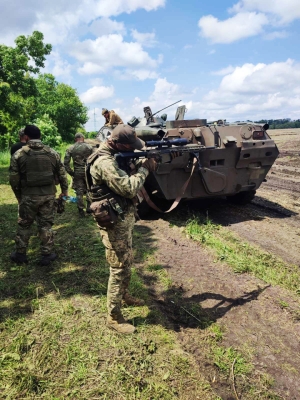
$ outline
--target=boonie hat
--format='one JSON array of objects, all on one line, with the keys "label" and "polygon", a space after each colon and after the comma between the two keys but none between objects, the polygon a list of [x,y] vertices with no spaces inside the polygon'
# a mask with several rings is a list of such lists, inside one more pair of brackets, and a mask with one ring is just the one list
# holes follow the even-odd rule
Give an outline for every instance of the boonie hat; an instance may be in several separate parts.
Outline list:
[{"label": "boonie hat", "polygon": [[145,145],[145,142],[138,138],[134,129],[128,125],[122,124],[118,124],[113,130],[109,139],[115,142],[122,144],[130,144],[133,149],[141,150]]},{"label": "boonie hat", "polygon": [[75,139],[80,138],[84,138],[84,135],[81,133],[76,133],[75,135]]},{"label": "boonie hat", "polygon": [[105,116],[103,115],[109,111],[105,108],[102,108],[102,115]]}]

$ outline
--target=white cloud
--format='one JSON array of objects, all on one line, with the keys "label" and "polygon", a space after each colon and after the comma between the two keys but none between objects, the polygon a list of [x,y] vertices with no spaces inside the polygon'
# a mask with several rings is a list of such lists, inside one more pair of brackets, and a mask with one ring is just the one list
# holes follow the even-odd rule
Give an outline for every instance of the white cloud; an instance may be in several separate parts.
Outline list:
[{"label": "white cloud", "polygon": [[123,71],[117,70],[114,72],[114,76],[118,79],[123,80],[131,80],[133,79],[139,81],[143,81],[147,79],[156,79],[159,77],[157,72],[145,69],[131,70],[130,69]]},{"label": "white cloud", "polygon": [[[166,0],[133,0],[65,0],[54,2],[45,2],[38,0],[28,0],[25,5],[24,0],[6,1],[1,9],[0,26],[0,31],[2,42],[11,45],[12,39],[21,34],[29,34],[34,30],[39,30],[45,34],[45,40],[54,44],[61,43],[65,43],[67,38],[71,40],[75,35],[87,33],[88,29],[87,24],[96,19],[102,17],[107,18],[125,13],[129,14],[140,9],[151,11],[164,7]],[[115,21],[109,21],[105,20],[110,29],[114,29],[120,32],[121,25]],[[94,27],[97,29],[97,22]]]},{"label": "white cloud", "polygon": [[231,73],[235,70],[235,67],[234,67],[230,65],[231,66],[228,66],[222,69],[217,71],[213,71],[212,74],[213,75],[219,75],[223,76]]},{"label": "white cloud", "polygon": [[287,32],[285,31],[274,31],[264,35],[264,39],[266,40],[283,39],[288,37],[289,36]]},{"label": "white cloud", "polygon": [[152,47],[156,45],[157,43],[156,39],[155,38],[155,34],[154,32],[150,33],[141,33],[136,30],[137,29],[132,29],[131,31],[131,35],[135,41],[139,43],[145,47]]},{"label": "white cloud", "polygon": [[263,32],[263,27],[268,24],[268,18],[264,14],[253,12],[241,12],[226,20],[220,21],[212,15],[204,16],[199,20],[198,25],[200,27],[202,36],[209,39],[213,43],[222,43],[227,44],[248,37],[257,35]]},{"label": "white cloud", "polygon": [[93,40],[89,39],[82,42],[76,42],[69,51],[70,54],[83,64],[83,66],[79,68],[79,73],[84,74],[102,73],[114,68],[123,67],[135,69],[155,69],[161,61],[160,57],[156,60],[151,58],[148,53],[144,51],[142,47],[139,43],[131,42],[125,42],[121,34],[112,34],[110,35],[103,36]]},{"label": "white cloud", "polygon": [[[132,105],[128,105],[122,108],[120,111],[123,120],[127,121],[131,119],[134,114],[137,117],[143,117],[143,108],[146,106],[150,106],[153,112],[155,112],[191,94],[191,92],[186,92],[180,85],[170,82],[168,82],[166,78],[158,78],[154,85],[154,89],[148,99],[141,100],[143,99],[136,97],[134,99]],[[170,115],[170,119],[174,118],[177,107],[183,103],[181,102],[163,111],[158,114],[166,113]]]},{"label": "white cloud", "polygon": [[218,89],[211,91],[200,100],[202,101],[191,105],[194,111],[197,109],[202,110],[208,119],[222,118],[243,120],[244,119],[279,118],[284,117],[299,118],[300,112],[300,64],[290,59],[284,62],[276,62],[269,64],[245,64],[236,68],[225,76],[222,79]]},{"label": "white cloud", "polygon": [[99,18],[101,19],[94,20],[90,26],[89,27],[90,32],[92,32],[95,36],[99,36],[106,35],[117,32],[118,33],[124,34],[126,33],[126,29],[124,23],[115,21],[108,18]]},{"label": "white cloud", "polygon": [[56,51],[52,51],[50,55],[48,56],[45,64],[45,68],[46,72],[50,72],[52,74],[57,78],[61,78],[68,83],[72,82],[71,81],[72,66],[68,62],[68,61],[62,59],[60,54]]},{"label": "white cloud", "polygon": [[111,98],[114,94],[114,87],[112,86],[94,86],[89,89],[85,92],[80,95],[80,99],[86,104],[91,104],[99,102],[105,99]]},{"label": "white cloud", "polygon": [[230,11],[235,12],[247,11],[251,11],[255,10],[260,12],[273,14],[277,16],[281,23],[288,23],[299,18],[300,18],[300,11],[299,0],[242,0],[232,7]]},{"label": "white cloud", "polygon": [[211,15],[204,16],[199,20],[198,25],[200,29],[200,33],[203,37],[207,38],[213,43],[224,43],[228,44],[241,39],[257,35],[264,33],[264,39],[270,40],[287,37],[287,32],[277,30],[269,32],[265,32],[266,29],[270,30],[277,29],[281,25],[286,25],[295,20],[300,18],[300,11],[299,0],[241,0],[228,10],[231,13],[236,15],[222,21]]}]

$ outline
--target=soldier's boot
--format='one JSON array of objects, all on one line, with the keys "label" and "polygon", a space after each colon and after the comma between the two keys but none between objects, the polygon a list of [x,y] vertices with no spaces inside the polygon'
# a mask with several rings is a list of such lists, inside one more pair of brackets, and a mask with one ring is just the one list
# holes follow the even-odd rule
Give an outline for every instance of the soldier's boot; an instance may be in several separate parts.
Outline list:
[{"label": "soldier's boot", "polygon": [[85,213],[83,209],[82,208],[78,208],[79,215],[82,219],[83,218],[85,217]]},{"label": "soldier's boot", "polygon": [[107,326],[112,329],[122,334],[131,334],[135,332],[135,327],[126,321],[121,313],[120,314],[116,314],[108,315],[107,320]]},{"label": "soldier's boot", "polygon": [[51,254],[43,255],[42,256],[42,257],[40,261],[40,265],[43,266],[48,266],[57,258],[57,254],[55,253],[49,253]]},{"label": "soldier's boot", "polygon": [[89,201],[87,201],[86,213],[89,214],[93,213],[92,212],[91,207],[90,209],[91,202]]},{"label": "soldier's boot", "polygon": [[128,306],[143,306],[145,305],[145,301],[141,299],[131,296],[127,291],[123,297],[123,303],[127,305]]},{"label": "soldier's boot", "polygon": [[28,263],[28,259],[26,253],[20,253],[16,251],[15,251],[10,254],[10,259],[17,264],[21,264],[25,263],[26,264]]}]

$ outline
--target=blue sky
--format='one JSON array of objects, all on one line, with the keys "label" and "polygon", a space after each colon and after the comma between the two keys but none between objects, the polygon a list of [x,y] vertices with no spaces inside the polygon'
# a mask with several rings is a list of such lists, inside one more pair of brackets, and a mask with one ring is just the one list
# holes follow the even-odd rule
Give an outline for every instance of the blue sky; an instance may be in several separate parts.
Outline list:
[{"label": "blue sky", "polygon": [[[35,0],[2,0],[2,12],[0,18],[1,42],[11,46],[15,37],[21,34],[29,34],[38,29],[45,34],[45,41],[53,45],[53,51],[47,60],[45,72],[52,72],[59,81],[67,83],[76,88],[82,100],[89,108],[90,120],[86,126],[88,130],[99,129],[103,121],[101,114],[102,107],[116,110],[126,122],[132,115],[141,116],[143,107],[149,104],[154,112],[180,99],[188,108],[187,118],[227,119],[231,121],[249,119],[300,118],[300,61],[299,56],[300,28],[299,24],[300,14],[299,0],[213,0],[209,1],[145,0],[62,0],[58,3],[42,2]],[[169,119],[173,118],[176,106],[168,110]]]}]

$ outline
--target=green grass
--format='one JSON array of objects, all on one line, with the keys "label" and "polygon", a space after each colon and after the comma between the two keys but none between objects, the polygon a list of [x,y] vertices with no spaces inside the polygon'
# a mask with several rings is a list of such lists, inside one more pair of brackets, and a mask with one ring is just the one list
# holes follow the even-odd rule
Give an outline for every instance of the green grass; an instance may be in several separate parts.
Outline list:
[{"label": "green grass", "polygon": [[[78,219],[76,205],[67,203],[65,214],[56,216],[55,227],[55,249],[59,256],[52,269],[44,269],[39,266],[39,243],[34,226],[28,252],[29,264],[17,266],[9,262],[9,255],[14,247],[14,237],[17,220],[17,203],[7,182],[7,163],[0,172],[1,190],[0,209],[1,241],[0,260],[0,397],[7,399],[90,399],[97,398],[113,400],[130,399],[188,399],[195,395],[202,399],[216,399],[208,382],[195,364],[192,356],[176,350],[180,347],[175,332],[167,327],[164,316],[152,306],[142,274],[137,268],[133,268],[130,290],[132,294],[146,300],[147,306],[136,308],[130,307],[124,308],[124,315],[137,327],[137,333],[131,336],[122,336],[106,328],[106,295],[109,272],[105,259],[105,253],[97,227],[92,218]],[[136,229],[134,236],[137,261],[145,260],[156,252],[150,233]]]},{"label": "green grass", "polygon": [[[59,256],[52,269],[44,269],[39,266],[39,241],[34,227],[28,251],[29,265],[18,266],[9,262],[9,255],[14,247],[14,237],[17,219],[17,203],[8,185],[6,159],[0,169],[0,238],[1,242],[0,255],[0,397],[7,399],[38,399],[63,400],[67,399],[152,400],[194,399],[209,400],[220,400],[205,377],[205,364],[196,364],[192,353],[184,349],[169,319],[173,311],[182,323],[192,327],[189,334],[194,335],[197,348],[214,369],[224,376],[224,384],[230,377],[230,368],[235,358],[235,371],[238,386],[244,388],[245,399],[271,399],[271,389],[272,378],[267,376],[253,378],[251,357],[247,358],[242,350],[221,345],[225,334],[218,323],[211,322],[198,303],[190,302],[183,304],[180,294],[175,293],[172,280],[167,272],[155,259],[156,247],[155,232],[144,226],[137,226],[134,232],[135,261],[130,288],[132,294],[146,300],[146,306],[136,308],[124,307],[124,315],[137,327],[137,333],[130,336],[122,336],[106,328],[106,295],[109,272],[105,259],[105,252],[95,223],[91,218],[79,219],[75,204],[67,204],[65,214],[56,216],[55,227],[55,248]],[[173,303],[167,314],[159,309],[148,293],[149,284],[155,287],[159,294],[168,294]],[[262,379],[266,388],[263,395],[261,389]]]},{"label": "green grass", "polygon": [[1,151],[0,154],[0,167],[5,166],[5,167],[9,165],[10,159],[10,151],[8,150],[4,151]]},{"label": "green grass", "polygon": [[258,247],[245,242],[239,238],[233,233],[207,219],[202,219],[198,217],[194,217],[188,221],[185,229],[190,238],[201,243],[214,250],[219,261],[226,262],[237,273],[249,273],[273,285],[278,285],[293,291],[300,295],[300,279],[299,268],[295,265],[288,264],[275,256],[262,250]]}]

